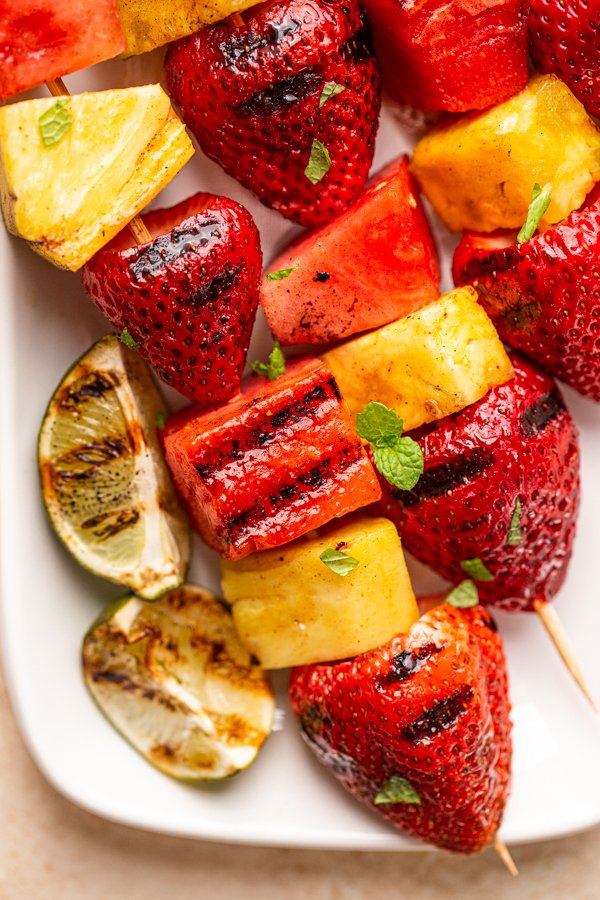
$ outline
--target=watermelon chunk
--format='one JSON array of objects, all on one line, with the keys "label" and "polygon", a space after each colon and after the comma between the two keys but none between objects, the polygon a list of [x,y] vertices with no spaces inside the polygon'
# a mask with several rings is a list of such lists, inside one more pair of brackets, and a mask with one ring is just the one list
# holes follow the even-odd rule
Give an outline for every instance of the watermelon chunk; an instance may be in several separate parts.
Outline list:
[{"label": "watermelon chunk", "polygon": [[37,86],[48,80],[70,73],[115,56],[125,49],[126,44],[117,11],[117,0],[52,0],[8,0],[2,7],[0,22],[0,100]]},{"label": "watermelon chunk", "polygon": [[318,360],[308,359],[288,364],[286,373],[272,383],[260,378],[252,379],[245,392],[219,409],[196,416],[178,414],[168,425],[163,436],[166,458],[175,483],[187,507],[192,524],[207,544],[229,559],[239,559],[254,552],[280,546],[324,524],[379,499],[381,490],[374,470],[358,438],[349,413],[330,370]]},{"label": "watermelon chunk", "polygon": [[362,0],[373,26],[375,42],[382,69],[382,82],[386,91],[400,103],[427,110],[444,110],[456,112],[484,108],[504,101],[524,88],[527,82],[527,30],[521,0],[463,0],[449,3],[445,0],[429,0],[410,4],[402,0]]},{"label": "watermelon chunk", "polygon": [[439,293],[439,267],[434,241],[420,200],[408,169],[407,157],[403,157],[388,167],[371,183],[355,205],[325,226],[306,235],[286,249],[270,267],[270,273],[279,273],[264,279],[261,291],[261,302],[272,332],[282,345],[329,342],[387,324],[437,300]]}]

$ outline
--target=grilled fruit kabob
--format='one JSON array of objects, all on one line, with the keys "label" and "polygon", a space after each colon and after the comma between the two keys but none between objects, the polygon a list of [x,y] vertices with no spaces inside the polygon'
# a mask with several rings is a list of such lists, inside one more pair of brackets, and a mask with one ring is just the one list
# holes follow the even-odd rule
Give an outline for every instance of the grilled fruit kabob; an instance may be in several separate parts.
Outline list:
[{"label": "grilled fruit kabob", "polygon": [[472,284],[502,338],[511,346],[524,352],[553,374],[593,400],[600,401],[600,277],[598,269],[600,254],[600,200],[591,198],[583,208],[570,214],[564,221],[528,239],[515,232],[498,232],[491,235],[466,232],[456,250],[453,263],[455,284]]},{"label": "grilled fruit kabob", "polygon": [[257,308],[262,261],[259,234],[250,214],[233,200],[209,194],[198,194],[169,209],[154,211],[139,218],[148,235],[148,240],[135,247],[126,229],[94,256],[83,270],[83,284],[98,308],[154,368],[161,379],[201,406],[213,406],[226,400],[238,391]]},{"label": "grilled fruit kabob", "polygon": [[472,853],[494,843],[509,790],[511,762],[511,728],[505,660],[502,645],[489,612],[479,607],[461,610],[444,603],[424,615],[410,630],[366,654],[336,663],[323,663],[293,670],[290,685],[290,701],[301,722],[304,738],[319,760],[358,799],[398,827],[419,838],[455,852]]},{"label": "grilled fruit kabob", "polygon": [[207,28],[171,46],[166,57],[167,87],[204,152],[266,204],[302,225],[323,224],[354,201],[365,184],[372,160],[380,104],[378,70],[364,16],[357,0],[282,0],[249,10],[247,14]]},{"label": "grilled fruit kabob", "polygon": [[[455,584],[468,576],[476,582],[482,602],[510,610],[537,611],[548,629],[559,628],[550,603],[564,581],[574,539],[579,500],[579,451],[577,431],[554,381],[530,363],[513,354],[515,378],[494,389],[482,399],[458,413],[413,432],[424,454],[425,472],[414,489],[406,493],[381,482],[385,497],[376,510],[395,521],[408,551]],[[575,678],[589,698],[581,672],[567,649]]]}]

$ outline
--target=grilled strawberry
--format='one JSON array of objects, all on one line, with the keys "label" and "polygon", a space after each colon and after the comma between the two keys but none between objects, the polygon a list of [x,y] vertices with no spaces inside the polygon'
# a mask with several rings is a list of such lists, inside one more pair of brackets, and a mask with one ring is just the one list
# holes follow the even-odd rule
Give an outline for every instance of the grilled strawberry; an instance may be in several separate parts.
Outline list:
[{"label": "grilled strawberry", "polygon": [[396,522],[406,550],[454,583],[469,575],[476,579],[481,602],[513,610],[531,610],[534,599],[550,601],[563,583],[572,549],[579,501],[579,452],[577,431],[554,380],[517,355],[512,355],[516,378],[490,391],[483,399],[460,412],[413,432],[424,453],[425,472],[412,492],[402,492],[382,482],[385,497],[376,510]]},{"label": "grilled strawberry", "polygon": [[529,355],[545,368],[586,396],[600,402],[600,308],[597,301],[600,290],[598,260],[600,253],[600,200],[596,200],[555,226],[519,245],[513,232],[484,235],[466,232],[455,253],[453,271],[455,284],[471,283],[478,290],[479,298],[505,342]]},{"label": "grilled strawberry", "polygon": [[479,607],[462,611],[445,604],[429,612],[404,635],[397,636],[387,644],[361,656],[338,663],[320,664],[294,669],[290,685],[290,702],[301,721],[304,737],[319,759],[353,795],[394,824],[415,836],[455,852],[474,853],[492,842],[497,831],[509,790],[511,747],[507,678],[502,644],[489,613]]},{"label": "grilled strawberry", "polygon": [[465,0],[459,3],[449,3],[445,0],[432,0],[416,3],[403,0],[362,0],[373,26],[376,46],[381,63],[383,87],[399,102],[420,109],[458,111],[484,108],[502,102],[525,87],[527,80],[527,45],[526,24],[520,0]]},{"label": "grilled strawberry", "polygon": [[565,82],[590,113],[596,116],[600,116],[600,7],[597,0],[529,0],[529,35],[531,56],[535,64],[542,72],[555,74]]},{"label": "grilled strawberry", "polygon": [[139,353],[152,364],[160,378],[203,407],[214,405],[229,398],[238,390],[257,308],[262,258],[258,231],[249,213],[231,199],[207,194],[198,194],[169,209],[153,211],[141,218],[153,237],[152,243],[136,245],[126,229],[92,258],[83,270],[83,283],[95,304],[120,332],[125,329],[132,346],[139,345]]},{"label": "grilled strawberry", "polygon": [[318,360],[311,359],[289,364],[285,374],[271,382],[256,376],[242,394],[220,409],[198,416],[183,412],[168,423],[164,438],[166,456],[175,484],[188,508],[192,524],[208,544],[227,558],[239,559],[253,552],[282,545],[329,521],[368,504],[382,496],[375,473],[363,449],[330,370]]},{"label": "grilled strawberry", "polygon": [[355,200],[365,183],[372,160],[380,104],[378,70],[365,21],[357,0],[283,0],[247,10],[243,27],[226,20],[172,45],[166,57],[167,88],[180,107],[184,120],[196,136],[204,152],[267,205],[305,226],[323,224]]}]

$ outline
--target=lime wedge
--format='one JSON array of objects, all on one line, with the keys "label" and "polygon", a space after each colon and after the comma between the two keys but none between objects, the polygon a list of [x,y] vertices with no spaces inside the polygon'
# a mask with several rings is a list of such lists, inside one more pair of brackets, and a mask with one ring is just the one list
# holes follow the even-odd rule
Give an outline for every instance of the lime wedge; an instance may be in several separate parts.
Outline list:
[{"label": "lime wedge", "polygon": [[180,585],[185,577],[189,555],[189,528],[179,507],[156,434],[156,418],[167,411],[145,363],[112,335],[97,342],[67,373],[51,399],[39,434],[38,455],[42,493],[51,523],[64,544],[84,567],[103,577],[126,586],[146,599],[153,599]]},{"label": "lime wedge", "polygon": [[240,643],[230,614],[220,600],[207,590],[187,584],[151,604],[130,595],[111,604],[86,635],[82,650],[84,679],[92,695],[110,722],[148,761],[170,776],[188,781],[224,779],[251,765],[272,728],[275,702],[267,677]]}]

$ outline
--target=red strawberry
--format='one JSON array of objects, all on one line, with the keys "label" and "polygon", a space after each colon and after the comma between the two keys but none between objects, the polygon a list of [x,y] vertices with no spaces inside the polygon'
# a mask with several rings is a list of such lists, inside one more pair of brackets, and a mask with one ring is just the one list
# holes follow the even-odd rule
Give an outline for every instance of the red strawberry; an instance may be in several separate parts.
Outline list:
[{"label": "red strawberry", "polygon": [[[348,791],[397,826],[418,837],[454,852],[473,853],[491,843],[498,829],[509,790],[511,746],[506,666],[501,642],[489,613],[479,607],[462,611],[445,604],[424,615],[406,634],[397,636],[387,644],[361,656],[338,663],[320,664],[295,669],[291,676],[290,699],[310,748]],[[397,802],[384,802],[383,792],[395,795]]]},{"label": "red strawberry", "polygon": [[153,237],[153,242],[135,246],[127,228],[87,263],[83,271],[83,285],[101,311],[121,333],[125,328],[142,356],[152,364],[160,378],[203,407],[214,405],[229,398],[238,390],[257,309],[262,258],[258,231],[249,213],[233,200],[208,194],[198,194],[171,208],[153,211],[141,218]]},{"label": "red strawberry", "polygon": [[505,342],[529,355],[552,373],[585,395],[600,401],[600,287],[598,260],[600,253],[600,199],[573,213],[561,223],[519,245],[513,231],[491,235],[465,233],[456,251],[452,268],[456,285],[471,283],[478,290],[479,298]]},{"label": "red strawberry", "polygon": [[[396,522],[407,551],[454,583],[470,575],[476,579],[481,602],[509,609],[531,610],[534,599],[551,600],[563,583],[571,553],[579,501],[579,448],[576,428],[554,381],[530,363],[513,354],[512,359],[516,373],[514,380],[492,390],[481,400],[453,416],[435,422],[412,433],[424,452],[425,472],[411,492],[400,491],[382,482],[384,498],[377,510]],[[488,575],[475,562],[475,569],[461,567],[461,563],[477,560],[485,565]]]},{"label": "red strawberry", "polygon": [[465,0],[450,3],[445,0],[429,0],[425,2],[407,2],[403,0],[362,0],[373,26],[376,48],[381,61],[383,86],[397,101],[420,109],[458,112],[498,104],[524,88],[527,82],[527,43],[526,24],[520,0]]},{"label": "red strawberry", "polygon": [[[257,195],[262,202],[305,226],[323,224],[353,202],[366,182],[372,159],[380,104],[378,70],[364,18],[357,0],[283,0],[247,10],[244,27],[226,21],[205,29],[171,46],[166,57],[167,87],[206,154]],[[320,157],[311,182],[305,173],[312,156]],[[324,146],[332,162],[328,171],[326,158],[315,141]]]},{"label": "red strawberry", "polygon": [[306,359],[288,364],[285,373],[271,382],[261,377],[252,378],[242,394],[220,408],[201,415],[183,411],[170,420],[163,436],[166,459],[177,487],[189,511],[192,523],[208,545],[228,558],[237,559],[259,550],[280,546],[334,519],[376,501],[381,495],[376,474],[362,446],[330,370],[317,359]]},{"label": "red strawberry", "polygon": [[533,61],[542,72],[555,74],[564,81],[591,114],[600,116],[600,6],[596,0],[529,0],[529,28],[530,50]]}]

